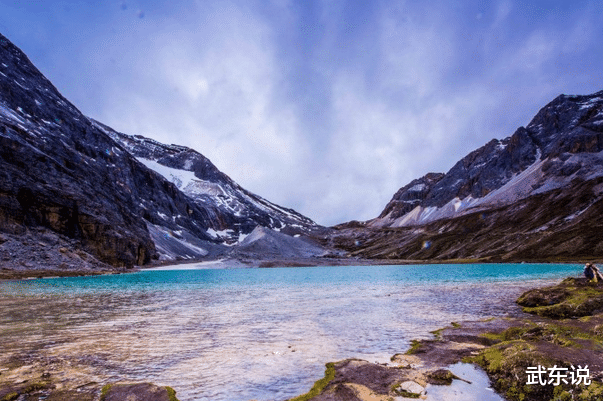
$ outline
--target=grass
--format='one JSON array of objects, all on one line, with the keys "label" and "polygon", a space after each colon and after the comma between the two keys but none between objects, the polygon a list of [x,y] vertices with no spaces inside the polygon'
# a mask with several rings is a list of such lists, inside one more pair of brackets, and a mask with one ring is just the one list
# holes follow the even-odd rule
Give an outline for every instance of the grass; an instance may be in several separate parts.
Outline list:
[{"label": "grass", "polygon": [[294,398],[288,401],[306,401],[310,400],[320,394],[325,387],[334,379],[335,375],[335,368],[334,363],[327,363],[324,377],[320,380],[316,381],[311,390],[307,393]]}]

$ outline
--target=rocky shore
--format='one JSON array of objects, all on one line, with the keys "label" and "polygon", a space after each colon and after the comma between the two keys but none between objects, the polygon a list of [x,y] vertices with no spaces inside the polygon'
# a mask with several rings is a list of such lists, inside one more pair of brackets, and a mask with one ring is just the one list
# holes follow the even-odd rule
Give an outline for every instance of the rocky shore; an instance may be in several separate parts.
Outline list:
[{"label": "rocky shore", "polygon": [[[555,286],[527,291],[517,301],[527,315],[521,317],[457,323],[434,332],[434,339],[413,341],[412,346],[406,353],[393,355],[389,364],[383,365],[352,359],[327,364],[324,378],[318,381],[309,392],[289,401],[398,401],[406,399],[427,399],[426,385],[449,385],[455,380],[464,380],[448,370],[450,365],[461,362],[479,365],[489,376],[492,387],[505,399],[516,401],[568,401],[573,400],[592,401],[603,400],[603,284],[590,282],[581,278],[568,278]],[[546,368],[567,368],[558,383],[544,373],[541,378],[546,384],[529,384],[527,369],[540,367]],[[589,373],[588,384],[576,379],[585,372],[577,370],[587,367]]]}]

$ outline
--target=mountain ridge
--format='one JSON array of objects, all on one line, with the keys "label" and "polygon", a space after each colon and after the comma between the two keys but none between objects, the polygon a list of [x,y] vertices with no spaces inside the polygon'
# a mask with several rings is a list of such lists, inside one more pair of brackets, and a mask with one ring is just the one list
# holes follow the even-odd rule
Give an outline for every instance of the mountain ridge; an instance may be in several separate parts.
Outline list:
[{"label": "mountain ridge", "polygon": [[[519,127],[514,134],[501,140],[493,139],[485,145],[471,152],[454,165],[447,173],[430,173],[399,189],[378,217],[366,223],[372,226],[388,226],[393,227],[424,223],[442,218],[448,218],[485,207],[491,207],[495,202],[499,205],[508,204],[539,192],[549,190],[561,184],[553,179],[575,175],[603,174],[599,168],[594,172],[576,156],[568,162],[568,155],[593,154],[603,150],[603,90],[590,95],[580,96],[561,95],[540,110],[526,127]],[[520,181],[521,174],[528,175],[532,173],[532,182],[523,182],[524,188],[516,188],[516,194],[505,199],[494,194],[504,186],[513,184],[513,180]],[[545,177],[536,177],[537,173],[545,169]]]},{"label": "mountain ridge", "polygon": [[[108,265],[127,267],[147,264],[157,259],[193,259],[226,253],[241,236],[251,233],[257,225],[278,229],[293,235],[323,228],[291,209],[283,208],[245,190],[220,171],[206,157],[191,149],[176,145],[165,145],[147,138],[119,134],[107,126],[87,117],[59,93],[49,80],[43,76],[22,51],[0,34],[0,180],[0,231],[8,236],[0,241],[0,253],[3,268],[20,268],[22,264],[32,264],[41,268],[51,260],[63,260],[58,249],[80,249],[87,258],[95,258]],[[201,181],[225,185],[238,210],[228,209],[233,204],[218,195],[200,194],[196,197],[179,189],[179,183],[149,167],[149,163],[157,161],[181,168],[181,174],[192,168]],[[18,242],[20,237],[25,247],[43,243],[54,251],[37,250],[35,261],[19,260],[3,244]],[[73,257],[68,266],[82,263],[77,253],[69,252]],[[46,242],[42,238],[57,234],[59,239]],[[139,151],[138,156],[131,154],[133,150]]]},{"label": "mountain ridge", "polygon": [[430,173],[409,183],[397,191],[378,217],[364,222],[352,222],[335,226],[336,232],[322,238],[323,243],[345,250],[351,256],[376,259],[517,261],[522,260],[569,260],[603,257],[603,242],[600,235],[603,225],[600,215],[603,210],[603,90],[589,95],[560,95],[541,109],[526,127],[520,127],[509,137],[500,140],[494,139],[462,158],[446,173]]}]

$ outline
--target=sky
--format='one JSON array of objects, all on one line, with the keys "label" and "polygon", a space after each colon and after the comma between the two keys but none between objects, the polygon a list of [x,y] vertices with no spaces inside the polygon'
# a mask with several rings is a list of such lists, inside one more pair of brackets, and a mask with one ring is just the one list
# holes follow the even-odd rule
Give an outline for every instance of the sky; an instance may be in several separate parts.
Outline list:
[{"label": "sky", "polygon": [[143,135],[162,142],[190,146],[207,157],[221,170],[245,188],[281,206],[292,208],[323,225],[375,218],[399,188],[429,172],[447,172],[458,160],[492,139],[509,137],[559,94],[588,94],[603,90],[603,1],[575,1],[464,0],[454,1],[270,0],[79,0],[0,0],[0,32],[24,51],[41,72],[83,113],[129,135]]}]

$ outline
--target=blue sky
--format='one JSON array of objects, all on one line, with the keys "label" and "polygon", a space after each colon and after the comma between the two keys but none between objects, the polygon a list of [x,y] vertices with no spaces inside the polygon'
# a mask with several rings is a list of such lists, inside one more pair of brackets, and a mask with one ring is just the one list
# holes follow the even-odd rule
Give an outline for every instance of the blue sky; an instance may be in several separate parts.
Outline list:
[{"label": "blue sky", "polygon": [[144,135],[163,142],[190,146],[211,159],[219,168],[244,187],[276,203],[291,207],[324,225],[376,217],[398,188],[429,172],[446,172],[463,156],[494,138],[508,137],[558,94],[586,94],[603,90],[603,1],[345,1],[279,0],[215,1],[211,0],[23,1],[0,0],[0,32],[22,49],[55,86],[84,113],[124,133]]}]

